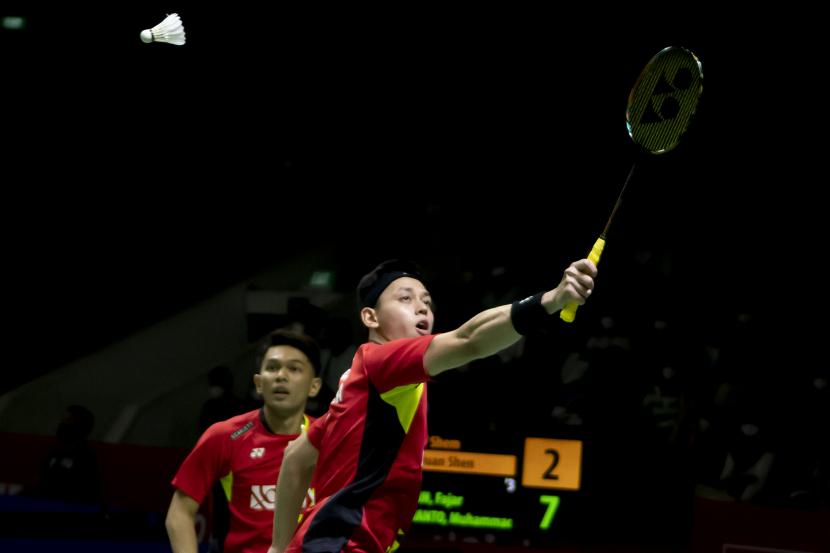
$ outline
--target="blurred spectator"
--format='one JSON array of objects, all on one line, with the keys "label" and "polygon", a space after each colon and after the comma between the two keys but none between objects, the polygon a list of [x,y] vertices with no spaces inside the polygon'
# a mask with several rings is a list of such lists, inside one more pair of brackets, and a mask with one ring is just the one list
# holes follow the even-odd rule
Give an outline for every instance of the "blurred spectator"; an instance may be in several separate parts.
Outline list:
[{"label": "blurred spectator", "polygon": [[774,489],[776,505],[811,510],[830,509],[830,441],[827,437],[830,433],[830,371],[826,367],[814,366],[800,374],[787,394],[790,398],[789,416],[787,422],[787,432],[783,433],[785,441],[781,448],[780,461],[774,468],[770,484]]},{"label": "blurred spectator", "polygon": [[97,503],[100,498],[100,491],[97,467],[97,460],[95,452],[88,442],[88,438],[94,426],[94,414],[88,409],[80,405],[70,405],[66,409],[56,431],[57,444],[48,454],[41,467],[39,483],[36,487],[38,494],[48,498],[87,503]]},{"label": "blurred spectator", "polygon": [[[249,407],[248,403],[234,394],[233,385],[233,375],[228,366],[220,365],[212,368],[208,373],[209,391],[209,398],[203,405],[199,416],[198,429],[200,434],[204,433],[209,427],[215,423],[223,421],[257,407],[261,404],[261,400],[257,401],[257,405]],[[221,551],[224,540],[229,530],[230,512],[221,483],[216,482],[211,491],[212,500],[211,505],[213,523],[209,551]]]},{"label": "blurred spectator", "polygon": [[226,366],[220,365],[211,369],[208,374],[209,390],[209,397],[202,406],[199,418],[198,428],[200,433],[216,422],[222,421],[239,414],[245,412],[245,406],[242,400],[234,394],[233,385],[233,376],[231,370]]},{"label": "blurred spectator", "polygon": [[288,299],[287,303],[286,318],[291,322],[284,327],[297,332],[301,332],[319,341],[325,317],[325,311],[311,303],[308,298],[300,296],[295,296]]},{"label": "blurred spectator", "polygon": [[697,444],[697,493],[702,496],[717,499],[731,499],[741,501],[760,501],[775,459],[773,435],[769,418],[763,414],[760,399],[745,388],[724,383],[719,389],[716,404],[720,409],[711,420],[701,419],[701,431]]},{"label": "blurred spectator", "polygon": [[645,389],[642,404],[647,422],[646,427],[648,439],[662,445],[677,444],[686,415],[687,389],[683,367],[687,362],[683,359],[692,355],[688,352],[683,351],[667,320],[655,319],[651,325],[650,331],[641,337],[643,344],[638,355],[642,373],[645,377],[644,385]]},{"label": "blurred spectator", "polygon": [[332,394],[336,392],[339,386],[340,377],[350,366],[357,348],[353,338],[351,325],[348,319],[344,317],[338,317],[330,320],[324,329],[321,341],[323,348],[321,352],[322,378],[324,384]]}]

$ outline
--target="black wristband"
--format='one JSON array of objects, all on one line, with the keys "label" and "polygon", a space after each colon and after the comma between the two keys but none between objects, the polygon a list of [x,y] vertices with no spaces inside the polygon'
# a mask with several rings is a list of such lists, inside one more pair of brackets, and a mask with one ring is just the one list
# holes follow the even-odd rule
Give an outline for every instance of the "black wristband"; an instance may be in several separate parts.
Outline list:
[{"label": "black wristband", "polygon": [[549,318],[548,314],[542,305],[541,300],[544,292],[541,292],[519,301],[513,302],[511,306],[511,321],[517,333],[523,335],[527,335],[532,333],[546,325]]}]

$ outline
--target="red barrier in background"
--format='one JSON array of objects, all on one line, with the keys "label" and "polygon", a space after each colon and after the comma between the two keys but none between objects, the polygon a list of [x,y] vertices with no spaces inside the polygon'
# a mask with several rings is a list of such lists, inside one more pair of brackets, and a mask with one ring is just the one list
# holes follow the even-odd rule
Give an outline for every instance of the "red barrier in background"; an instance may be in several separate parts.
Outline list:
[{"label": "red barrier in background", "polygon": [[[692,549],[693,553],[747,553],[780,551],[784,553],[830,553],[830,512],[820,512],[774,509],[744,503],[695,498]],[[97,454],[103,503],[109,508],[148,512],[165,513],[173,490],[169,483],[188,450],[184,448],[169,448],[123,444],[109,444],[90,442]],[[0,457],[0,495],[19,495],[32,493],[42,461],[56,442],[54,437],[0,433],[4,449]],[[481,544],[408,542],[404,548],[408,551],[429,550],[449,550],[460,553],[494,551],[498,552],[528,550],[522,547],[505,548]],[[578,548],[582,552],[632,551],[637,549],[604,547]],[[556,550],[562,553],[570,551],[566,548]]]},{"label": "red barrier in background", "polygon": [[[90,445],[96,451],[102,503],[108,507],[151,512],[166,512],[173,490],[170,482],[180,464],[188,453],[187,449],[121,444],[109,444],[91,441]],[[56,442],[55,437],[8,433],[0,433],[4,451],[0,458],[0,493],[7,495],[27,495],[34,492],[42,462]]]},{"label": "red barrier in background", "polygon": [[694,553],[777,553],[830,553],[830,511],[803,511],[768,508],[740,502],[695,498],[692,549]]}]

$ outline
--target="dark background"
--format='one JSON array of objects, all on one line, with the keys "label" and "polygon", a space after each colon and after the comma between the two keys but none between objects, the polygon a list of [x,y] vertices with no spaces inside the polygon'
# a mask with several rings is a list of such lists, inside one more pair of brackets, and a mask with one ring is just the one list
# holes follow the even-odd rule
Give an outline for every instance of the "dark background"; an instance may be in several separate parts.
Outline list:
[{"label": "dark background", "polygon": [[[631,14],[631,25],[617,25],[616,15],[553,13],[523,9],[308,10],[142,5],[141,9],[17,9],[28,20],[25,31],[2,31],[5,283],[15,354],[27,356],[49,335],[50,353],[10,378],[19,383],[90,352],[296,254],[324,244],[342,253],[339,284],[344,288],[383,257],[404,255],[451,269],[504,264],[529,288],[552,284],[569,261],[584,255],[602,227],[636,153],[623,125],[627,93],[644,64],[665,45],[683,45],[696,53],[704,65],[704,94],[695,121],[677,151],[642,163],[611,236],[600,284],[626,296],[665,296],[690,326],[747,307],[768,317],[770,328],[789,344],[823,323],[820,176],[808,170],[824,111],[813,88],[817,56],[807,31],[798,45],[760,25],[742,25],[701,14]],[[673,263],[670,290],[655,290],[629,271],[630,256],[643,249],[670,254]],[[186,46],[140,43],[139,32],[178,10],[188,33]]]},{"label": "dark background", "polygon": [[[437,330],[450,330],[480,309],[483,291],[530,293],[555,285],[567,263],[585,255],[598,235],[637,153],[624,127],[627,93],[646,62],[666,45],[682,45],[696,53],[704,65],[704,94],[691,127],[676,151],[640,162],[604,254],[595,295],[571,328],[563,325],[549,342],[529,342],[515,373],[485,359],[477,380],[455,370],[430,386],[432,432],[464,438],[466,448],[485,451],[492,435],[569,435],[552,419],[551,406],[572,400],[585,416],[586,476],[584,489],[565,498],[583,507],[562,514],[560,524],[578,538],[681,541],[691,535],[693,487],[720,471],[705,464],[708,449],[693,425],[709,413],[719,382],[736,381],[751,414],[772,430],[782,460],[762,504],[792,507],[786,500],[804,449],[820,445],[827,428],[798,410],[815,375],[826,375],[825,331],[827,307],[823,199],[826,132],[825,53],[818,15],[800,12],[795,23],[782,13],[729,15],[684,9],[610,13],[592,5],[580,14],[557,8],[432,6],[267,8],[260,6],[191,7],[145,2],[139,7],[114,8],[5,6],[0,14],[26,16],[24,31],[0,30],[0,71],[3,295],[5,363],[0,391],[22,384],[153,324],[283,261],[326,249],[334,263],[337,291],[349,293],[360,275],[388,256],[420,260],[438,304]],[[668,445],[646,429],[640,401],[655,375],[636,363],[666,361],[677,363],[681,392],[693,405],[680,439]],[[586,383],[562,387],[557,370],[568,352],[586,350],[591,339],[632,335],[638,360],[595,359]],[[138,34],[177,10],[187,31],[187,45],[142,44]],[[643,331],[655,320],[669,321],[672,339],[662,342]],[[707,347],[722,347],[723,359],[709,375],[701,358]],[[598,322],[607,313],[619,326],[605,329]],[[498,267],[506,278],[491,278]]]}]

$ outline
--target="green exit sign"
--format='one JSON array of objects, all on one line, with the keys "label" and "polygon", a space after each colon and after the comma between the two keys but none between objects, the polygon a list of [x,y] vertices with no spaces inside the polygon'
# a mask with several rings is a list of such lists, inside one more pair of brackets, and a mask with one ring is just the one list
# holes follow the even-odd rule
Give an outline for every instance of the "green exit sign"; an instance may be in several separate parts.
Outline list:
[{"label": "green exit sign", "polygon": [[310,281],[310,286],[315,288],[326,289],[332,289],[334,278],[334,273],[331,271],[314,271],[311,276]]}]

